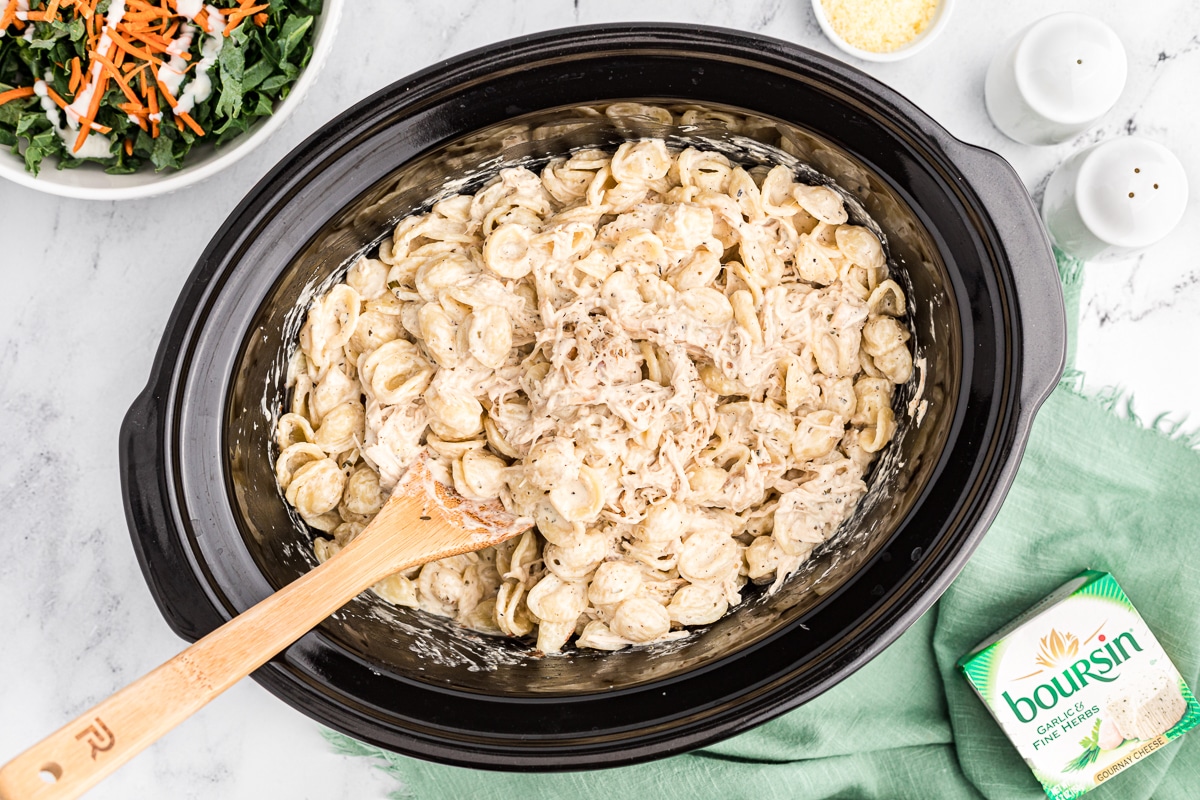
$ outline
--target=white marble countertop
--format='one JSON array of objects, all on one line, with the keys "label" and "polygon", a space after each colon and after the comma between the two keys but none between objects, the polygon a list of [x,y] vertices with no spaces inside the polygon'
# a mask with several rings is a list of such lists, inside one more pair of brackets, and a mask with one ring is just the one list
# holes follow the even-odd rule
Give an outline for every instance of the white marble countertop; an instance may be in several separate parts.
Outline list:
[{"label": "white marble countertop", "polygon": [[[807,0],[669,0],[441,0],[352,0],[329,62],[297,115],[254,155],[192,190],[154,200],[113,203],[66,201],[0,181],[6,247],[0,258],[0,454],[0,506],[6,514],[0,575],[0,763],[178,651],[182,645],[161,619],[138,570],[122,511],[115,439],[122,416],[144,383],[171,307],[204,245],[239,199],[289,149],[357,99],[440,59],[505,37],[580,23],[641,20],[696,22],[761,32],[837,55],[818,28]],[[1185,221],[1168,239],[1137,257],[1090,265],[1085,273],[1078,358],[1091,389],[1118,384],[1135,394],[1138,414],[1189,413],[1200,424],[1200,376],[1193,349],[1179,344],[1200,336],[1200,111],[1195,95],[1200,64],[1200,7],[1191,0],[1159,0],[1137,14],[1119,0],[1012,0],[1003,4],[961,1],[944,35],[914,59],[893,64],[855,64],[905,93],[960,138],[998,151],[1011,161],[1037,197],[1054,167],[1074,151],[1100,139],[1135,132],[1168,145],[1188,168],[1193,197]],[[396,788],[364,762],[333,756],[312,722],[245,680],[90,794],[95,798],[382,798]],[[1129,81],[1121,101],[1099,127],[1059,147],[1029,148],[1006,139],[989,124],[981,96],[987,60],[1011,32],[1057,9],[1088,11],[1116,27],[1130,55]]]}]

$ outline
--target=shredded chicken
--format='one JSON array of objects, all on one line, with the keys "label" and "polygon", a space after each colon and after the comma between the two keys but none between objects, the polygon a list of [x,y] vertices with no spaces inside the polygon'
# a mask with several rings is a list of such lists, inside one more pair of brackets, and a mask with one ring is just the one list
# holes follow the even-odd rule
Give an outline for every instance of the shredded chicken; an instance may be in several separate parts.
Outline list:
[{"label": "shredded chicken", "polygon": [[892,391],[912,374],[903,291],[889,277],[881,243],[868,229],[850,224],[840,195],[827,187],[802,184],[783,166],[745,170],[716,153],[690,149],[673,154],[660,139],[625,143],[613,153],[586,151],[550,162],[540,173],[508,168],[477,194],[454,196],[401,221],[376,258],[359,259],[339,285],[311,304],[291,374],[294,401],[278,425],[278,477],[287,499],[312,526],[333,536],[316,540],[317,557],[327,559],[367,524],[410,463],[427,447],[434,467],[466,497],[501,500],[510,512],[535,519],[536,529],[493,549],[437,562],[388,579],[374,588],[385,599],[508,636],[536,635],[539,650],[557,652],[574,637],[577,646],[609,650],[686,635],[686,627],[712,623],[737,604],[746,581],[779,584],[836,531],[865,491],[864,470],[895,433]]}]

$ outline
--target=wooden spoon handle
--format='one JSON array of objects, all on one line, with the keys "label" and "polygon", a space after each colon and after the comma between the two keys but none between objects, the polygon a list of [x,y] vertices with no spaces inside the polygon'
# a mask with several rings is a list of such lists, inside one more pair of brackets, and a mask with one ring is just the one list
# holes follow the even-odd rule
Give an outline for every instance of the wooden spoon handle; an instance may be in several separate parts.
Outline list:
[{"label": "wooden spoon handle", "polygon": [[531,527],[532,520],[506,514],[498,502],[480,503],[465,500],[433,479],[422,456],[412,467],[372,522],[348,546],[331,559],[233,619],[142,678],[107,699],[0,768],[0,800],[68,800],[76,798],[249,673],[257,669],[366,588],[393,573],[418,564],[495,545]]},{"label": "wooden spoon handle", "polygon": [[362,549],[347,549],[206,636],[175,657],[91,709],[0,768],[0,800],[65,800],[79,796],[242,678],[252,672],[384,575],[369,545]]}]

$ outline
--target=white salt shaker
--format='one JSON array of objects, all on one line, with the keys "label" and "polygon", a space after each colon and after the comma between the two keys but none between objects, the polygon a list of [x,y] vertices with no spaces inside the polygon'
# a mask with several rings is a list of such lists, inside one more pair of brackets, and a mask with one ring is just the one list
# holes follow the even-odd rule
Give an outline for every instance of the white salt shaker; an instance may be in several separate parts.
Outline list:
[{"label": "white salt shaker", "polygon": [[1114,106],[1124,87],[1127,73],[1127,57],[1120,40],[1111,28],[1096,18],[1081,13],[1058,13],[1037,21],[1008,40],[989,66],[985,83],[985,100],[988,112],[997,128],[1011,138],[1023,143],[1045,145],[1064,141],[1089,128]]},{"label": "white salt shaker", "polygon": [[1052,174],[1043,198],[1042,215],[1054,243],[1062,250],[1081,259],[1131,252],[1146,247],[1163,238],[1177,225],[1184,214],[1188,198],[1188,185],[1183,166],[1172,152],[1160,144],[1141,137],[1121,137],[1097,144],[1070,157]]}]

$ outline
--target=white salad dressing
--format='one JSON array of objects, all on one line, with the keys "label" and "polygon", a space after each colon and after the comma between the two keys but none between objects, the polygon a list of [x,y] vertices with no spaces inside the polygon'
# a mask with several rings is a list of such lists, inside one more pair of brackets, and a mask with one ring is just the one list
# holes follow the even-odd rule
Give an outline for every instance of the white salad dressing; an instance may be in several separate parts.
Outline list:
[{"label": "white salad dressing", "polygon": [[222,49],[224,40],[221,34],[204,37],[201,47],[201,59],[195,67],[195,73],[191,82],[186,85],[182,94],[178,98],[176,109],[177,113],[190,113],[197,103],[206,101],[212,94],[212,82],[209,73],[217,61],[218,56]]},{"label": "white salad dressing", "polygon": [[[185,24],[179,37],[172,41],[166,50],[172,57],[169,63],[162,65],[158,71],[158,78],[172,95],[177,98],[175,112],[179,114],[191,113],[197,103],[206,101],[212,94],[212,81],[209,74],[216,63],[224,43],[223,29],[226,21],[219,10],[209,4],[206,8],[207,16],[207,35],[203,37],[200,61],[195,65],[193,78],[185,87],[183,83],[188,64],[182,56],[190,48],[197,27]],[[197,3],[179,3],[177,7],[182,15],[192,18],[199,12],[201,4]]]},{"label": "white salad dressing", "polygon": [[205,7],[208,23],[206,28],[207,32],[214,35],[219,34],[223,35],[223,30],[226,24],[226,19],[222,10],[211,4],[206,4]]},{"label": "white salad dressing", "polygon": [[[39,97],[41,108],[68,150],[73,147],[76,138],[75,129],[59,127],[58,107],[50,97],[46,80],[37,80],[33,86],[35,95]],[[84,143],[79,150],[72,153],[75,158],[106,158],[110,156],[111,142],[104,136],[97,134],[89,134]]]},{"label": "white salad dressing", "polygon": [[182,26],[180,35],[168,45],[166,52],[171,55],[170,61],[161,65],[157,71],[157,79],[173,97],[178,96],[180,86],[184,80],[187,61],[181,56],[190,49],[195,30],[194,26],[187,24]]},{"label": "white salad dressing", "polygon": [[204,5],[203,0],[177,0],[176,5],[176,9],[179,14],[191,20],[200,12]]},{"label": "white salad dressing", "polygon": [[[77,95],[74,101],[66,107],[65,114],[70,131],[77,131],[81,120],[86,115],[94,94],[100,73],[103,67],[97,60],[89,71],[86,85]],[[56,130],[73,156],[79,158],[108,158],[111,154],[111,140],[104,136],[96,133],[89,134],[84,143],[78,150],[74,150],[75,136],[69,135],[69,130],[59,128],[55,125]],[[112,0],[105,18],[105,23],[97,47],[98,52],[108,55],[112,42],[109,32],[121,22],[126,12],[125,0]]]},{"label": "white salad dressing", "polygon": [[[91,133],[86,138],[83,145],[77,150],[73,151],[71,155],[76,158],[85,158],[106,159],[112,156],[112,143],[106,136],[96,133]],[[75,132],[59,128],[58,132],[69,150],[75,145]]]},{"label": "white salad dressing", "polygon": [[57,106],[49,96],[46,80],[36,80],[33,87],[35,95],[40,98],[40,105],[48,119],[56,128],[58,127]]}]

